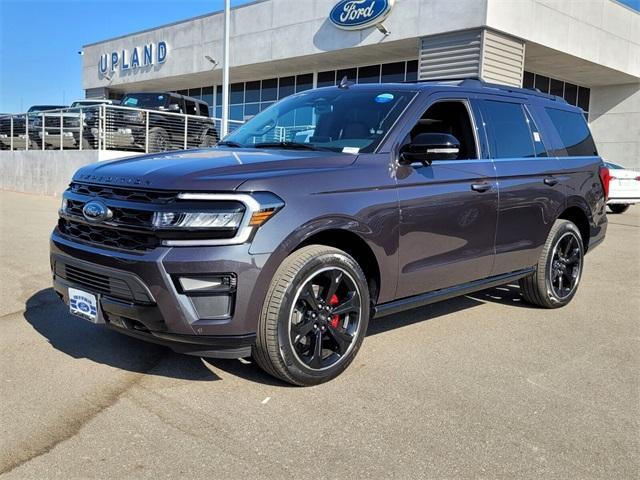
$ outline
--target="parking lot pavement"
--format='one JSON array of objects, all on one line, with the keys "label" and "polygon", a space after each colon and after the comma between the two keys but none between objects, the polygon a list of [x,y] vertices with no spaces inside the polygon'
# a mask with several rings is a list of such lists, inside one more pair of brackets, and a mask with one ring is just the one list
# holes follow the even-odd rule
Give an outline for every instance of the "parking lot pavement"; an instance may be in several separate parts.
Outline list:
[{"label": "parking lot pavement", "polygon": [[47,236],[55,221],[58,199],[0,192],[0,272],[2,286],[0,312],[0,470],[3,478],[268,478],[638,478],[640,467],[640,225],[640,207],[621,215],[611,215],[607,241],[588,256],[583,282],[575,300],[566,308],[550,311],[532,308],[521,302],[517,286],[501,287],[373,322],[362,349],[353,365],[340,378],[316,388],[292,388],[267,376],[251,363],[201,359],[179,355],[96,327],[69,315],[49,287]]}]

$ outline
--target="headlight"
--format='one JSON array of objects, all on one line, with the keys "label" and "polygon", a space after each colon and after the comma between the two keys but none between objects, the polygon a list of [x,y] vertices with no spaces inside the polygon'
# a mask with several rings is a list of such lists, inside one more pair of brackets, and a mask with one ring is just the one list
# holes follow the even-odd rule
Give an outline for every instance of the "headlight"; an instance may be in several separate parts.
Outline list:
[{"label": "headlight", "polygon": [[[180,201],[197,202],[201,205],[207,205],[202,211],[198,211],[199,207],[192,205],[190,209],[197,211],[183,211],[165,212],[155,212],[152,223],[157,230],[180,230],[188,229],[197,230],[199,234],[191,233],[191,238],[186,239],[187,235],[182,233],[181,238],[163,239],[163,245],[170,246],[236,245],[244,243],[250,240],[254,232],[284,207],[284,201],[272,193],[266,192],[254,192],[250,193],[224,194],[206,193],[180,193],[176,205],[180,205]],[[208,232],[217,234],[216,236],[204,237]],[[228,234],[224,239],[221,234]]]},{"label": "headlight", "polygon": [[240,225],[245,211],[241,210],[240,211],[224,212],[155,212],[153,219],[153,227],[163,229],[187,229],[191,228],[214,229],[220,228],[229,229],[237,229]]},{"label": "headlight", "polygon": [[61,202],[59,213],[66,213],[68,202],[67,198],[63,198]]}]

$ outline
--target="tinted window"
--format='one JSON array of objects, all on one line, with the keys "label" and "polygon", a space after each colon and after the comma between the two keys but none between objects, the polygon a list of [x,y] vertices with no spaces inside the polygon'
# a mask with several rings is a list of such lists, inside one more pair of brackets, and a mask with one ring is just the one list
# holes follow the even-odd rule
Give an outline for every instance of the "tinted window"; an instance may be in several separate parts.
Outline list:
[{"label": "tinted window", "polygon": [[[581,113],[550,108],[545,108],[560,137],[566,151],[566,156],[596,156],[597,152],[594,141],[584,118]],[[565,152],[558,152],[562,156]]]},{"label": "tinted window", "polygon": [[460,101],[440,101],[429,107],[427,111],[423,114],[420,120],[410,133],[411,140],[414,140],[417,135],[424,133],[440,133],[453,135],[457,139],[460,144],[460,149],[457,159],[477,159],[477,153],[473,127],[465,104]]},{"label": "tinted window", "polygon": [[186,113],[190,115],[196,115],[198,114],[197,109],[195,102],[188,100],[185,101],[186,107]]},{"label": "tinted window", "polygon": [[129,94],[124,97],[121,103],[124,106],[142,108],[155,108],[166,107],[169,102],[169,95],[164,94],[142,93],[136,94]]},{"label": "tinted window", "polygon": [[484,113],[487,118],[485,119],[491,139],[493,158],[514,158],[535,157],[535,152],[531,133],[522,105],[518,103],[512,103],[493,101],[484,101]]},{"label": "tinted window", "polygon": [[547,157],[547,153],[541,131],[537,126],[535,122],[527,109],[525,109],[526,118],[529,125],[532,136],[535,152],[537,157]]},{"label": "tinted window", "polygon": [[209,115],[209,110],[208,105],[204,104],[199,104],[200,115],[208,117]]}]

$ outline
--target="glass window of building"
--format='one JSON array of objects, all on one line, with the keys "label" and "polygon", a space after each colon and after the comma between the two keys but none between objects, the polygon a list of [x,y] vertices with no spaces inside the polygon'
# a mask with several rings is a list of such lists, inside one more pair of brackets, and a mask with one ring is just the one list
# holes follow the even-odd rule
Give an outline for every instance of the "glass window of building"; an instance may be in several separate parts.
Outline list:
[{"label": "glass window of building", "polygon": [[335,86],[336,78],[336,73],[333,69],[332,71],[319,72],[318,74],[317,87],[319,88],[331,86]]},{"label": "glass window of building", "polygon": [[279,80],[279,84],[278,99],[282,99],[295,93],[295,76],[288,77],[281,77]]},{"label": "glass window of building", "polygon": [[406,62],[394,62],[396,63],[383,64],[382,66],[381,81],[384,83],[405,82]]},{"label": "glass window of building", "polygon": [[296,76],[296,93],[312,89],[313,87],[313,74],[304,74]]},{"label": "glass window of building", "polygon": [[277,100],[278,90],[278,78],[273,78],[275,79],[262,80],[261,102],[272,101]]},{"label": "glass window of building", "polygon": [[347,80],[351,82],[356,82],[357,80],[357,68],[350,68],[346,69],[338,70],[336,74],[336,81],[338,85],[341,82],[344,77],[347,77]]},{"label": "glass window of building", "polygon": [[577,106],[583,109],[588,118],[590,102],[590,89],[586,87],[576,85],[571,83],[526,71],[525,70],[523,78],[523,88],[533,89],[535,88],[544,93],[555,95],[565,99],[570,105]]},{"label": "glass window of building", "polygon": [[358,74],[357,83],[380,83],[380,78],[381,64],[362,67],[358,68]]}]

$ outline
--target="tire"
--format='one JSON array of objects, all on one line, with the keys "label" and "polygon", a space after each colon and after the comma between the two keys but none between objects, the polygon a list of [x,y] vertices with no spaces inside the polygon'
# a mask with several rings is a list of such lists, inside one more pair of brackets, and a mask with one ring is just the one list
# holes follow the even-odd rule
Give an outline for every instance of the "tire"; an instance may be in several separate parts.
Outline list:
[{"label": "tire", "polygon": [[213,146],[217,144],[218,140],[216,135],[211,133],[207,133],[204,137],[202,142],[201,145],[202,148],[208,148]]},{"label": "tire", "polygon": [[93,149],[93,145],[91,141],[85,137],[83,137],[82,140],[82,150],[91,150]]},{"label": "tire", "polygon": [[149,147],[149,152],[162,152],[170,150],[170,139],[168,134],[164,128],[160,127],[154,127],[149,130],[149,137],[148,141]]},{"label": "tire", "polygon": [[[316,385],[331,380],[343,372],[354,359],[366,334],[370,311],[369,291],[366,278],[362,270],[352,257],[343,251],[322,245],[311,245],[296,251],[286,258],[275,274],[265,299],[259,322],[256,342],[253,349],[254,358],[261,368],[270,374],[293,385],[304,386]],[[335,279],[334,295],[329,286]],[[332,314],[342,310],[349,313]],[[318,308],[311,307],[315,303]]]},{"label": "tire", "polygon": [[579,230],[575,224],[567,220],[558,219],[553,225],[538,260],[535,273],[519,281],[523,298],[530,303],[545,308],[558,308],[568,304],[572,299],[577,291],[582,274],[584,259],[584,244]]},{"label": "tire", "polygon": [[628,204],[611,204],[607,206],[609,207],[609,208],[613,214],[621,214],[625,212],[629,209],[630,205]]}]

